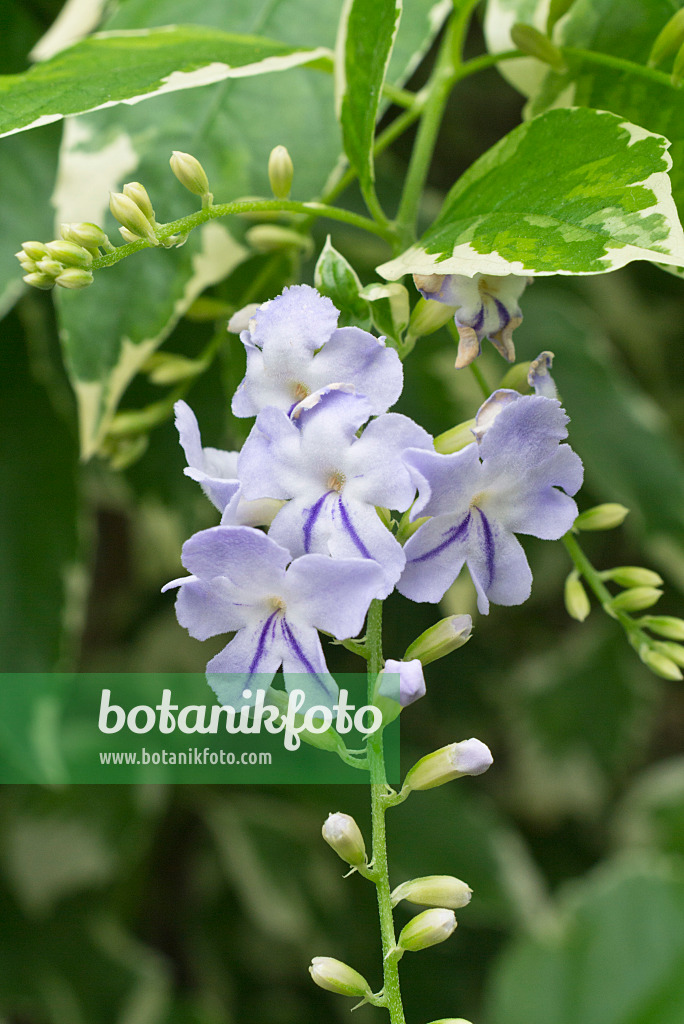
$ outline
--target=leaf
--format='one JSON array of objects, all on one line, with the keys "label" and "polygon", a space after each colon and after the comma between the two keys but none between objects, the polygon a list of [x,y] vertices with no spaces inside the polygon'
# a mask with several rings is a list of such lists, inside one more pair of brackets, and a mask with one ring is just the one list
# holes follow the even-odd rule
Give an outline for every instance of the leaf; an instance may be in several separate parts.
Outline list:
[{"label": "leaf", "polygon": [[440,215],[418,244],[377,269],[382,276],[392,280],[406,273],[472,275],[476,273],[532,275],[603,273],[639,259],[684,265],[684,236],[672,198],[667,171],[671,165],[667,140],[606,112],[580,108],[553,110],[513,130],[472,165],[449,192]]},{"label": "leaf", "polygon": [[[339,128],[332,116],[332,80],[295,67],[276,88],[269,76],[227,81],[219,85],[154,98],[152,106],[120,106],[67,121],[58,186],[54,197],[58,221],[104,221],[108,216],[107,193],[134,177],[146,184],[160,217],[167,220],[187,213],[189,197],[167,168],[171,150],[190,151],[202,161],[217,199],[271,193],[267,173],[268,154],[275,144],[285,143],[295,163],[294,193],[307,198],[320,192],[340,156]],[[182,249],[164,252],[147,251],[97,275],[96,283],[86,291],[59,295],[59,312],[67,366],[80,406],[82,452],[85,458],[96,452],[121,395],[149,353],[162,341],[187,306],[186,297],[201,245],[193,234]],[[309,47],[334,42],[338,16],[331,4],[302,5],[295,19],[293,3],[276,0],[264,14],[249,0],[235,0],[227,10],[224,0],[208,0],[200,7],[191,0],[127,0],[108,24],[107,29],[140,29],[172,19],[198,20],[246,34],[257,31]],[[446,13],[445,4],[422,1],[411,5],[398,36],[392,62],[394,81],[402,81],[433,37]],[[235,218],[225,223],[231,234],[222,236],[220,262],[205,265],[217,281],[247,254],[240,242],[245,227]]]},{"label": "leaf", "polygon": [[340,312],[338,327],[353,325],[368,331],[371,325],[371,319],[368,302],[360,297],[361,283],[356,273],[349,263],[333,246],[329,235],[315,267],[314,276],[314,285],[320,293],[329,297]]},{"label": "leaf", "polygon": [[135,103],[159,94],[194,88],[234,77],[242,77],[282,70],[330,57],[329,51],[323,48],[307,51],[271,40],[232,34],[192,25],[134,31],[103,32],[93,35],[21,74],[0,76],[0,136],[50,123],[68,115],[126,103]]},{"label": "leaf", "polygon": [[487,1020],[494,1024],[678,1024],[684,1012],[684,883],[678,861],[639,865],[613,863],[567,891],[562,901],[563,921],[558,934],[514,940],[495,969],[489,992]]},{"label": "leaf", "polygon": [[373,141],[381,94],[402,12],[402,0],[346,0],[343,8],[337,40],[335,59],[335,84],[337,113],[342,127],[345,150],[352,166],[357,170],[362,188],[367,188],[374,180]]}]

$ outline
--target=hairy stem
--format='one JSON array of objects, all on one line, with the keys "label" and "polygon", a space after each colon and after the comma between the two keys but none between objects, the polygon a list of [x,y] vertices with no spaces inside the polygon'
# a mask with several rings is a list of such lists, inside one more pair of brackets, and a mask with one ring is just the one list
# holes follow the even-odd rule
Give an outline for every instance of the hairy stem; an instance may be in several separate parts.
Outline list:
[{"label": "hairy stem", "polygon": [[[396,944],[387,857],[385,810],[386,779],[382,730],[371,735],[368,744],[368,758],[370,770],[373,849],[373,880],[376,886],[383,955],[384,1000],[389,1012],[391,1024],[405,1024],[405,1020],[400,988],[397,957],[395,951]],[[382,668],[382,603],[375,599],[370,606],[367,625],[367,642],[370,653],[368,678],[369,702],[372,701],[376,677]]]}]

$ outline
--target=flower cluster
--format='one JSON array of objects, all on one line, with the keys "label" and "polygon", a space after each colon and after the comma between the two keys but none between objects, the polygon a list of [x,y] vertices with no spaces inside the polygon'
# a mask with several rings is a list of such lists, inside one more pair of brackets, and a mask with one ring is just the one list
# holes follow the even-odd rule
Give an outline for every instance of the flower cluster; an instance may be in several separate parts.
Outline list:
[{"label": "flower cluster", "polygon": [[[176,404],[176,422],[187,461],[186,474],[197,481],[221,514],[221,525],[195,534],[183,547],[183,563],[192,575],[166,585],[179,588],[177,612],[180,623],[199,639],[235,631],[226,648],[208,663],[210,678],[222,700],[237,697],[253,672],[272,677],[282,664],[286,678],[308,676],[307,696],[313,703],[333,703],[337,688],[328,671],[317,630],[345,640],[360,633],[371,600],[386,598],[394,588],[414,601],[438,602],[466,563],[476,586],[480,612],[487,613],[490,603],[518,604],[529,596],[532,575],[516,532],[555,540],[569,529],[578,511],[572,498],[583,478],[580,459],[565,443],[567,418],[555,396],[547,352],[532,364],[529,381],[536,393],[529,396],[506,390],[496,392],[478,411],[469,445],[454,454],[439,454],[427,432],[406,416],[388,411],[401,393],[403,378],[398,354],[374,336],[355,327],[336,328],[338,313],[330,300],[302,284],[250,311],[240,336],[247,353],[246,374],[231,403],[234,415],[257,418],[240,453],[203,447],[195,415],[183,401]],[[424,692],[421,661],[388,662],[387,672],[399,673],[398,705],[404,706]],[[420,524],[402,546],[391,511]],[[470,634],[460,622],[456,646]]]}]

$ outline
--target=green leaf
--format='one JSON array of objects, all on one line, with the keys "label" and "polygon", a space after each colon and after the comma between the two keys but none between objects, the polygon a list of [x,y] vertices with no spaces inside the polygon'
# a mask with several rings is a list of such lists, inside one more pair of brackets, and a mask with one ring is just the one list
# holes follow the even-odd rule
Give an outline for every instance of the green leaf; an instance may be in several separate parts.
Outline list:
[{"label": "green leaf", "polygon": [[243,77],[281,70],[331,57],[329,51],[322,47],[309,51],[267,39],[231,34],[193,25],[184,25],[137,31],[102,32],[84,40],[24,73],[0,77],[0,135],[44,125],[68,115],[141,100],[160,94],[199,87],[233,77]]},{"label": "green leaf", "polygon": [[613,863],[566,893],[561,905],[562,915],[557,934],[514,940],[495,970],[489,994],[487,1020],[494,1024],[678,1024],[684,1013],[684,885],[679,860],[641,866]]},{"label": "green leaf", "polygon": [[329,297],[340,311],[339,327],[354,325],[367,330],[371,327],[371,317],[367,301],[360,297],[361,283],[356,273],[349,263],[333,246],[329,235],[315,267],[314,276],[314,284],[320,293]]},{"label": "green leaf", "polygon": [[684,235],[670,194],[668,141],[607,112],[579,108],[553,110],[516,128],[480,158],[451,189],[439,216],[417,245],[377,269],[384,278],[395,279],[406,273],[469,275],[477,273],[532,275],[603,273],[640,259],[684,265]]},{"label": "green leaf", "polygon": [[401,348],[404,333],[408,325],[410,314],[410,309],[408,291],[403,285],[395,283],[386,284],[377,282],[366,286],[361,293],[363,298],[370,304],[370,310],[374,328],[382,335],[386,337],[395,348]]},{"label": "green leaf", "polygon": [[374,180],[373,141],[381,94],[402,12],[402,0],[346,0],[342,13],[336,48],[336,107],[342,127],[345,150],[352,166],[357,170],[362,188],[368,188]]}]

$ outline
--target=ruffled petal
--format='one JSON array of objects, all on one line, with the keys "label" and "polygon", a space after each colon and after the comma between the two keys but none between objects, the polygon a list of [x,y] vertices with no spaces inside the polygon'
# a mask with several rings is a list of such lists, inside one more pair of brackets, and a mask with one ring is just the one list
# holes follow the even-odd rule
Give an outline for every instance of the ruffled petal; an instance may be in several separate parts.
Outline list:
[{"label": "ruffled petal", "polygon": [[192,536],[183,546],[182,559],[186,568],[201,579],[210,580],[217,576],[225,576],[237,587],[244,587],[255,597],[273,591],[278,592],[284,578],[284,570],[290,559],[290,553],[259,530],[245,526],[216,526],[200,532]]},{"label": "ruffled petal", "polygon": [[313,287],[304,284],[285,288],[281,295],[262,304],[254,314],[251,341],[264,351],[269,350],[285,353],[298,347],[311,353],[324,346],[337,326],[339,313],[330,299],[318,293]]},{"label": "ruffled petal", "polygon": [[317,390],[332,382],[345,382],[353,385],[359,394],[366,396],[371,403],[372,414],[383,413],[395,403],[401,394],[403,383],[403,371],[401,362],[396,351],[386,347],[384,343],[367,332],[355,327],[335,329],[330,340],[315,356],[311,364],[310,379],[313,386],[312,390]]},{"label": "ruffled petal", "polygon": [[373,505],[382,506],[404,512],[414,500],[416,487],[402,456],[408,448],[433,450],[432,439],[425,430],[408,417],[394,413],[382,415],[369,423],[362,435],[351,447],[346,461],[347,479],[344,495]]},{"label": "ruffled petal", "polygon": [[568,417],[558,401],[534,395],[525,396],[505,406],[485,432],[479,444],[479,455],[484,460],[496,460],[498,466],[504,466],[510,471],[516,471],[514,467],[526,468],[554,454],[559,443],[567,438]]},{"label": "ruffled petal", "polygon": [[286,600],[289,620],[291,608],[294,616],[319,628],[339,639],[344,639],[358,635],[362,628],[369,605],[383,584],[384,575],[380,566],[374,561],[354,559],[335,559],[319,554],[311,554],[295,559],[286,572]]}]

